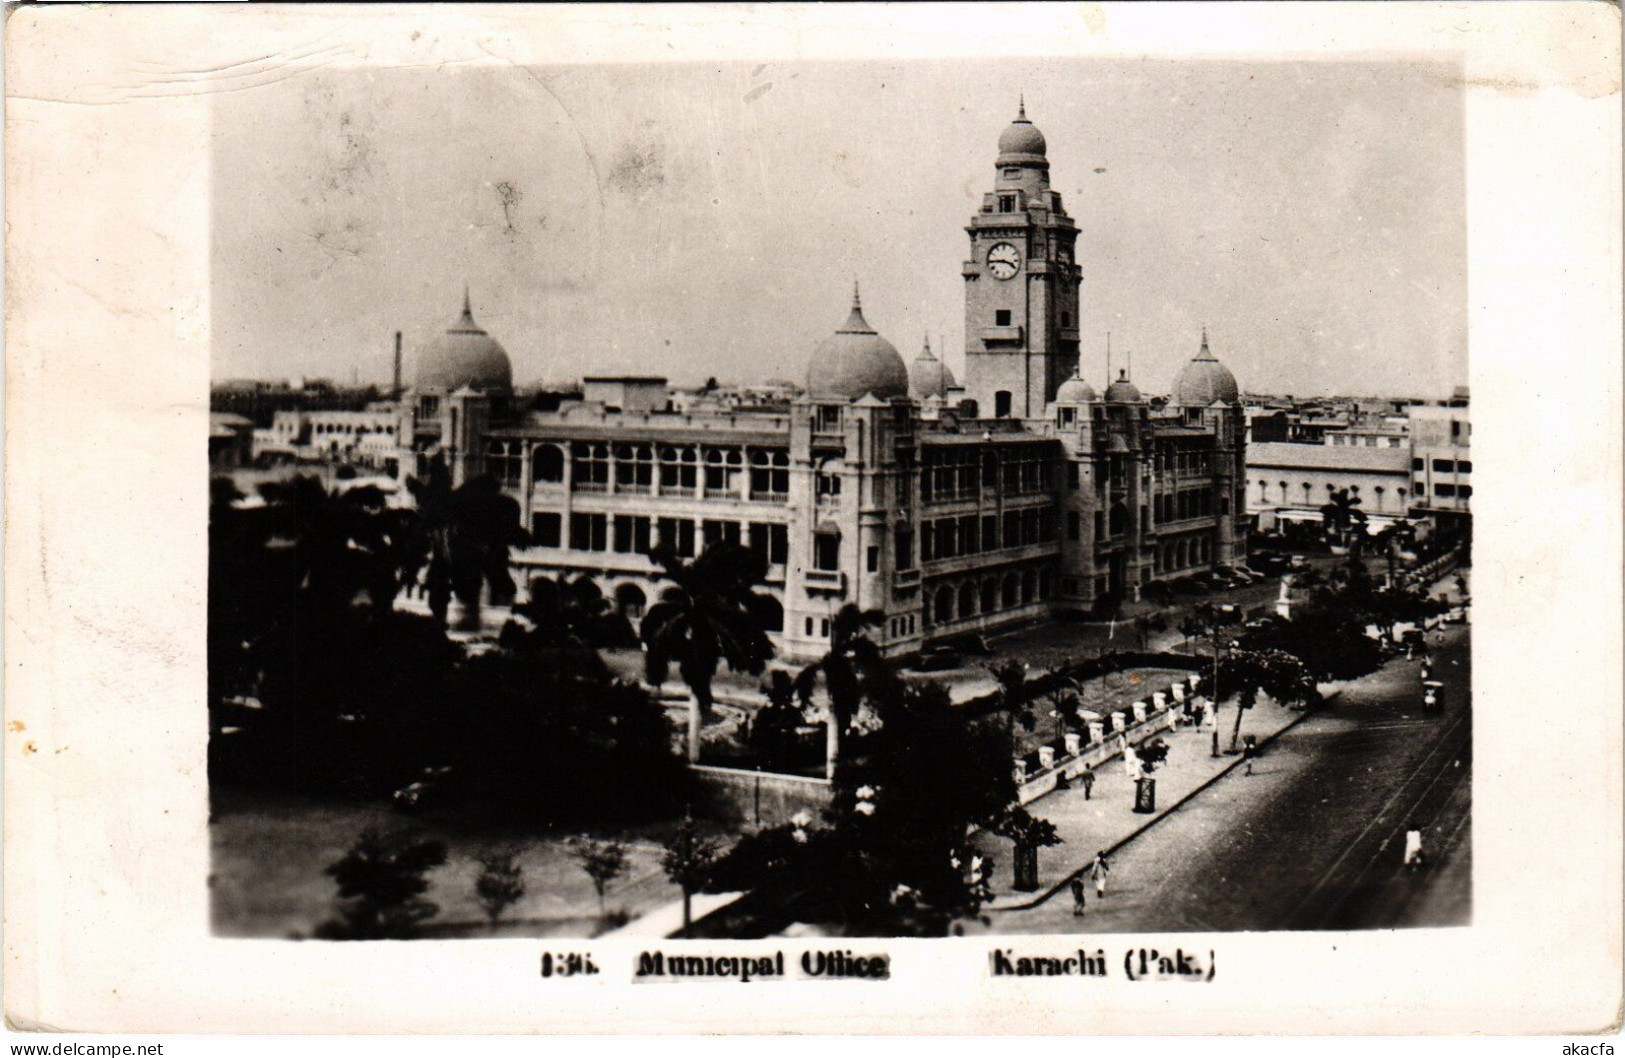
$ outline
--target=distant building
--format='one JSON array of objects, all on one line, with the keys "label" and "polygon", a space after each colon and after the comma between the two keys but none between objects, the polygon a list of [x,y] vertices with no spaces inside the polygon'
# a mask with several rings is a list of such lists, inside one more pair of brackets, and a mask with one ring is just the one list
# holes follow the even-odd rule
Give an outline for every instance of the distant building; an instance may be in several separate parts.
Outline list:
[{"label": "distant building", "polygon": [[1246,463],[1246,508],[1262,531],[1274,530],[1283,522],[1321,522],[1322,509],[1336,491],[1348,490],[1351,497],[1358,497],[1368,525],[1374,527],[1409,516],[1413,499],[1408,448],[1384,448],[1269,442],[1248,445]]},{"label": "distant building", "polygon": [[961,265],[968,322],[964,387],[927,347],[909,364],[866,320],[856,292],[846,322],[815,349],[802,394],[777,390],[764,407],[672,395],[663,379],[613,377],[584,379],[580,397],[543,410],[521,408],[513,398],[511,365],[500,343],[476,324],[466,294],[462,316],[425,351],[394,415],[398,475],[422,474],[431,458],[445,458],[456,482],[489,473],[518,501],[533,543],[512,558],[522,587],[534,576],[590,576],[634,623],[665,586],[648,553],[659,544],[691,557],[713,541],[737,542],[762,556],[776,609],[768,625],[784,656],[799,661],[825,652],[834,614],[847,602],[885,614],[876,639],[888,653],[908,653],[931,639],[1010,628],[1067,611],[1098,611],[1132,599],[1152,580],[1240,562],[1245,555],[1244,425],[1236,380],[1212,354],[1205,334],[1165,404],[1154,409],[1123,372],[1100,394],[1079,375],[1077,229],[1049,182],[1048,145],[1023,112],[1000,136],[994,186],[967,227],[972,255]]},{"label": "distant building", "polygon": [[1423,512],[1458,518],[1470,512],[1472,463],[1470,446],[1471,430],[1470,414],[1463,394],[1448,405],[1419,405],[1408,408],[1411,443],[1411,473],[1415,505]]},{"label": "distant building", "polygon": [[209,426],[209,458],[211,471],[227,471],[239,469],[249,465],[252,459],[254,430],[252,421],[243,416],[227,413],[211,412]]}]

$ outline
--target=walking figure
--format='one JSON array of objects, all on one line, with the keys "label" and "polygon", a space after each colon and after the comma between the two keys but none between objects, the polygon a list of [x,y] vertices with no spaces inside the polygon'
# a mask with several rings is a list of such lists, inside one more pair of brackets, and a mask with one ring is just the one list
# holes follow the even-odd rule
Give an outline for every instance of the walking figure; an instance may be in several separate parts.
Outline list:
[{"label": "walking figure", "polygon": [[1425,861],[1420,830],[1412,824],[1406,833],[1406,840],[1404,858],[1404,865],[1409,872],[1425,867]]},{"label": "walking figure", "polygon": [[1070,887],[1074,902],[1073,913],[1074,917],[1080,917],[1085,914],[1086,900],[1085,887],[1081,877],[1074,877],[1070,883]]},{"label": "walking figure", "polygon": [[1244,775],[1252,775],[1254,762],[1259,753],[1255,737],[1250,735],[1245,738],[1243,749],[1243,754],[1245,765]]},{"label": "walking figure", "polygon": [[1106,887],[1106,877],[1111,869],[1106,859],[1104,850],[1099,850],[1087,871],[1091,874],[1094,884],[1097,899],[1103,899]]},{"label": "walking figure", "polygon": [[1085,764],[1083,769],[1079,776],[1082,785],[1086,800],[1090,800],[1092,796],[1092,791],[1095,780],[1095,774],[1091,765]]}]

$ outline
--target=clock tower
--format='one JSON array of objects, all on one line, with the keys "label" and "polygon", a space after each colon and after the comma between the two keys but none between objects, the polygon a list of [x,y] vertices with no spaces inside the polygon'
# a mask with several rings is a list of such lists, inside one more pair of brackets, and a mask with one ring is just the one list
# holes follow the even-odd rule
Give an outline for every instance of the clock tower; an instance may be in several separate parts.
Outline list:
[{"label": "clock tower", "polygon": [[1000,135],[995,189],[984,196],[982,207],[966,228],[970,238],[970,257],[961,268],[966,284],[966,396],[976,403],[978,417],[1040,418],[1061,384],[1075,373],[1078,361],[1080,272],[1075,258],[1076,227],[1050,183],[1046,139],[1026,117],[1023,103],[1017,119]]}]

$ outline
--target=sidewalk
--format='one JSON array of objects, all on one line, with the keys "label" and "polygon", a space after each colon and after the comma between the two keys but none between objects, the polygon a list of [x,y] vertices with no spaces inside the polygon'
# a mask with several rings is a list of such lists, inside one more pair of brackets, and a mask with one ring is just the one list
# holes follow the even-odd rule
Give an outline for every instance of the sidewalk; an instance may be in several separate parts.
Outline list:
[{"label": "sidewalk", "polygon": [[[1217,718],[1222,756],[1211,757],[1211,735],[1197,728],[1183,728],[1165,735],[1171,747],[1168,760],[1149,775],[1156,780],[1157,813],[1134,814],[1134,790],[1119,757],[1098,767],[1091,798],[1086,799],[1081,785],[1074,781],[1069,789],[1050,792],[1027,805],[1035,815],[1052,821],[1064,843],[1038,851],[1039,889],[1029,893],[1010,890],[1013,843],[982,830],[971,839],[976,851],[994,858],[993,888],[998,895],[985,906],[992,911],[1024,909],[1041,902],[1060,889],[1102,849],[1108,855],[1228,771],[1242,767],[1242,756],[1225,753],[1235,721],[1234,702],[1227,702]],[[1306,710],[1290,708],[1263,697],[1242,721],[1242,735],[1254,735],[1265,752],[1274,738],[1310,714]]]}]

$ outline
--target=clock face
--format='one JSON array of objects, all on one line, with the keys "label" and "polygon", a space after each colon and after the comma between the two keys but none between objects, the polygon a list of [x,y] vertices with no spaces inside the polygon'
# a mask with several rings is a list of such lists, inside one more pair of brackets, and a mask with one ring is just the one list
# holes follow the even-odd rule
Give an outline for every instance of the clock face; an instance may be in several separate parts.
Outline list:
[{"label": "clock face", "polygon": [[1020,268],[1021,258],[1017,249],[1009,243],[1001,242],[990,249],[987,257],[988,267],[996,279],[1005,280],[1012,278]]}]

